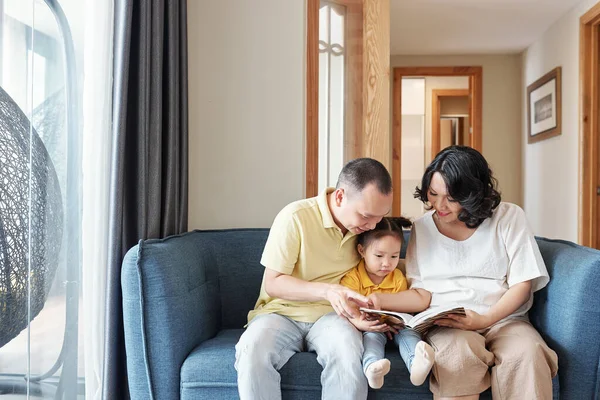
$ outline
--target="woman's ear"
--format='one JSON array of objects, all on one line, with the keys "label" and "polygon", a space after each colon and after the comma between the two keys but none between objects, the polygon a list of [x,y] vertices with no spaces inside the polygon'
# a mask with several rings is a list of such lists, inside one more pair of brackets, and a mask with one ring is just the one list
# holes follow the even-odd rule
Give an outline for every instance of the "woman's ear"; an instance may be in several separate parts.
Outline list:
[{"label": "woman's ear", "polygon": [[361,256],[362,257],[364,258],[364,250],[365,250],[363,246],[360,244],[358,244],[357,247],[358,252]]}]

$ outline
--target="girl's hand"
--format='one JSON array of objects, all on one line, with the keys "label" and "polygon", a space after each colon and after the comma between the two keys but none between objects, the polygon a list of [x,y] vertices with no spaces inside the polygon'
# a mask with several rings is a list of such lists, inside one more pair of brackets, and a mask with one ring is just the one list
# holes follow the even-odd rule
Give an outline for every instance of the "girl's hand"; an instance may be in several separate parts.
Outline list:
[{"label": "girl's hand", "polygon": [[447,318],[441,319],[435,322],[435,325],[445,327],[474,331],[483,329],[488,328],[491,324],[487,316],[479,314],[471,310],[465,310],[466,316],[451,314]]},{"label": "girl's hand", "polygon": [[381,310],[381,302],[377,293],[372,293],[372,294],[368,296],[369,306],[369,308],[377,310]]},{"label": "girl's hand", "polygon": [[387,332],[391,329],[388,325],[378,320],[368,320],[365,314],[361,313],[360,317],[356,318],[349,319],[350,322],[358,329],[364,332]]}]

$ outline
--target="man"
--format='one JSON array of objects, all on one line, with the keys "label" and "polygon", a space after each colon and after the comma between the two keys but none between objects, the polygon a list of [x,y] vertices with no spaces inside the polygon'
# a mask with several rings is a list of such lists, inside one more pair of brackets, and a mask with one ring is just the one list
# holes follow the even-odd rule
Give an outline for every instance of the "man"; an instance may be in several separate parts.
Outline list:
[{"label": "man", "polygon": [[356,249],[356,235],[373,228],[390,211],[392,203],[391,177],[385,167],[378,161],[367,158],[352,160],[342,169],[335,189],[329,188],[314,198],[297,201],[286,206],[275,218],[261,259],[265,269],[260,295],[254,310],[248,314],[249,325],[236,346],[236,369],[238,373],[238,388],[241,399],[281,399],[279,370],[298,351],[315,351],[322,368],[322,399],[365,399],[367,395],[367,383],[362,370],[361,357],[363,352],[362,335],[346,318],[359,315],[358,306],[367,306],[368,299],[338,284],[342,276],[359,262],[359,256]]}]

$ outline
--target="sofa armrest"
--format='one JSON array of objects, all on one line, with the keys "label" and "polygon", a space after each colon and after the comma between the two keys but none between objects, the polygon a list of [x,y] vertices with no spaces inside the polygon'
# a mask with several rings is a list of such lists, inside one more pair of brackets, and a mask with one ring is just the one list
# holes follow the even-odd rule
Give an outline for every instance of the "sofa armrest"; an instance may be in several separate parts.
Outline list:
[{"label": "sofa armrest", "polygon": [[159,240],[142,240],[127,253],[123,261],[121,278],[123,298],[123,313],[129,388],[132,399],[149,399],[174,400],[180,398],[180,369],[188,354],[200,343],[216,335],[220,322],[220,307],[218,277],[209,246],[202,246],[196,233],[192,232]]},{"label": "sofa armrest", "polygon": [[530,313],[530,320],[540,332],[553,350],[558,354],[559,366],[560,397],[568,399],[600,399],[600,347],[597,342],[600,337],[600,297],[598,293],[600,286],[600,251],[584,247],[565,241],[537,238],[538,244],[551,278],[547,287],[536,293],[533,307]]}]

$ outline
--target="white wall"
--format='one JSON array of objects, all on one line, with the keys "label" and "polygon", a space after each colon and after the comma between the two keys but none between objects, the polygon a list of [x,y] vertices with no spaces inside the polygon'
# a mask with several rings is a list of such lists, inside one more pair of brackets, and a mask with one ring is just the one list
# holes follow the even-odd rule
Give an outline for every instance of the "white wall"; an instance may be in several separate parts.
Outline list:
[{"label": "white wall", "polygon": [[495,175],[498,178],[503,200],[522,205],[521,164],[521,60],[520,55],[468,55],[464,56],[391,56],[391,67],[400,66],[483,66],[483,89],[482,120],[483,126],[483,154],[491,165]]},{"label": "white wall", "polygon": [[425,142],[425,112],[426,84],[424,78],[403,78],[401,86],[402,105],[401,114],[402,136],[401,163],[401,215],[411,218],[415,218],[423,214],[424,210],[423,203],[413,197],[414,188],[419,185],[425,166],[424,154]]},{"label": "white wall", "polygon": [[[523,157],[524,207],[535,234],[555,238],[562,238],[576,242],[578,227],[578,151],[579,129],[578,117],[579,99],[579,18],[598,1],[584,0],[550,27],[548,31],[522,54],[522,130],[521,139],[524,150]],[[527,86],[557,66],[562,66],[562,135],[532,144],[527,144]]]},{"label": "white wall", "polygon": [[189,228],[269,227],[277,212],[289,202],[302,198],[304,193],[305,71],[305,1],[251,0],[222,0],[218,1],[193,1],[188,3],[189,89],[189,164],[190,172],[189,203]]}]

